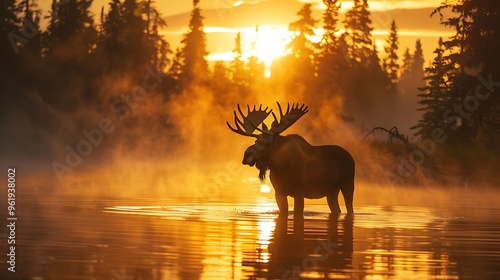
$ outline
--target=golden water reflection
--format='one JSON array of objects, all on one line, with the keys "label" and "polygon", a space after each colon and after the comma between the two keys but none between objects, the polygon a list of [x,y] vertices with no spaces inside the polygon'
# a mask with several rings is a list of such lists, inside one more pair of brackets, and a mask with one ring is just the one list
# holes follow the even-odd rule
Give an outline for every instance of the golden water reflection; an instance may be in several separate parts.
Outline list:
[{"label": "golden water reflection", "polygon": [[[210,203],[174,200],[164,201],[153,200],[121,201],[114,200],[88,201],[65,197],[48,201],[30,200],[19,201],[20,219],[18,233],[17,278],[22,279],[249,279],[456,279],[462,278],[494,279],[500,276],[497,266],[500,261],[500,221],[497,219],[500,209],[463,209],[460,213],[443,215],[441,210],[415,206],[359,206],[355,215],[330,215],[326,205],[307,205],[304,220],[278,219],[274,201],[267,198],[244,202]],[[0,279],[10,279],[6,273],[5,266],[0,273]]]}]

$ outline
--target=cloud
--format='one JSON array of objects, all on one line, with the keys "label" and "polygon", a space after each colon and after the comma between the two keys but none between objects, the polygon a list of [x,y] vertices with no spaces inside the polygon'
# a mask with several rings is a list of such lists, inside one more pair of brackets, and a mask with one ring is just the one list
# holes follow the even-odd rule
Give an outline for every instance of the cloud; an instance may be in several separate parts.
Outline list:
[{"label": "cloud", "polygon": [[[441,4],[439,0],[408,1],[384,0],[386,1],[369,1],[369,5],[370,11],[384,11],[400,9],[412,9],[433,8],[437,7]],[[345,12],[353,7],[353,1],[341,1],[341,12]],[[313,1],[299,1],[304,2],[313,3],[315,8],[321,10],[327,9],[321,0],[317,0]]]}]

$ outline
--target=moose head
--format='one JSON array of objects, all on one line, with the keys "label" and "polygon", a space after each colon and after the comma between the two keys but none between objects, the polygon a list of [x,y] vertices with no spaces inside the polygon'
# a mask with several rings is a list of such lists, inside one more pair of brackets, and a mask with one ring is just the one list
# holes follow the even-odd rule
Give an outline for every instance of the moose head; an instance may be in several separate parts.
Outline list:
[{"label": "moose head", "polygon": [[[229,128],[234,132],[241,135],[256,138],[255,144],[248,147],[245,151],[242,163],[251,166],[255,165],[260,171],[259,178],[263,181],[267,167],[267,156],[269,151],[278,135],[292,125],[306,113],[308,112],[308,107],[303,104],[299,107],[299,103],[287,104],[287,108],[284,114],[280,102],[277,102],[280,116],[279,121],[273,111],[267,107],[263,109],[261,104],[258,108],[254,105],[252,110],[248,104],[246,117],[238,103],[237,107],[238,111],[241,116],[241,121],[236,111],[234,111],[234,123],[236,128],[232,127],[229,122],[226,122]],[[271,113],[274,119],[269,130],[263,121],[270,115]],[[257,130],[258,134],[254,133]]]}]

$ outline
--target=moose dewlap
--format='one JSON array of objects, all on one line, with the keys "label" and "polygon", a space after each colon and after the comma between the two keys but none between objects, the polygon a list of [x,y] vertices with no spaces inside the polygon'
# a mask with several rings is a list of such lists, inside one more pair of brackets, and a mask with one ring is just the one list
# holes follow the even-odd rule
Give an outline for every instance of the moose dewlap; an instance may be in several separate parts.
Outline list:
[{"label": "moose dewlap", "polygon": [[[237,134],[256,138],[255,144],[248,147],[245,152],[242,163],[251,166],[256,166],[259,171],[259,179],[264,180],[268,169],[270,173],[270,179],[275,191],[275,196],[281,217],[288,214],[288,207],[287,196],[294,197],[294,216],[303,216],[304,198],[313,199],[321,198],[326,196],[329,207],[332,213],[341,213],[338,201],[339,192],[342,191],[348,213],[353,213],[353,204],[355,163],[351,155],[341,147],[336,145],[316,146],[311,145],[302,137],[294,134],[285,136],[279,135],[309,111],[304,104],[299,107],[298,103],[292,105],[288,104],[285,113],[277,102],[280,114],[279,121],[274,112],[267,107],[263,110],[261,105],[252,109],[247,104],[247,112],[246,117],[238,104],[237,108],[240,118],[234,110],[234,128],[227,122],[228,127]],[[270,114],[274,117],[270,130],[263,122]]]}]

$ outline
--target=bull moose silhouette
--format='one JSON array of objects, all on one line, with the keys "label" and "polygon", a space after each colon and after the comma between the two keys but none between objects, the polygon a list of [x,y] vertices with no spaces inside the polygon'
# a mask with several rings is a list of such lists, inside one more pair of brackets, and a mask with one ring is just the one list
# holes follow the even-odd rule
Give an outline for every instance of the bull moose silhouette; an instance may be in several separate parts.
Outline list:
[{"label": "bull moose silhouette", "polygon": [[[353,157],[341,147],[336,145],[315,146],[311,145],[301,136],[294,134],[283,136],[279,135],[309,111],[308,107],[303,104],[299,107],[299,103],[288,105],[284,114],[281,105],[277,102],[280,115],[279,121],[274,112],[267,107],[263,109],[261,105],[252,109],[247,104],[247,114],[245,115],[238,104],[237,108],[241,118],[234,110],[234,129],[228,121],[227,126],[234,132],[241,135],[256,138],[255,144],[248,147],[245,152],[242,163],[246,165],[257,167],[261,181],[265,179],[267,170],[270,170],[270,179],[275,191],[275,197],[279,210],[279,216],[288,216],[288,205],[287,196],[294,197],[294,217],[303,217],[304,203],[304,198],[313,199],[318,199],[326,196],[329,207],[332,213],[341,213],[338,201],[339,192],[342,191],[348,214],[353,212],[353,202],[355,165]],[[274,117],[270,130],[263,122],[270,114]]]}]

